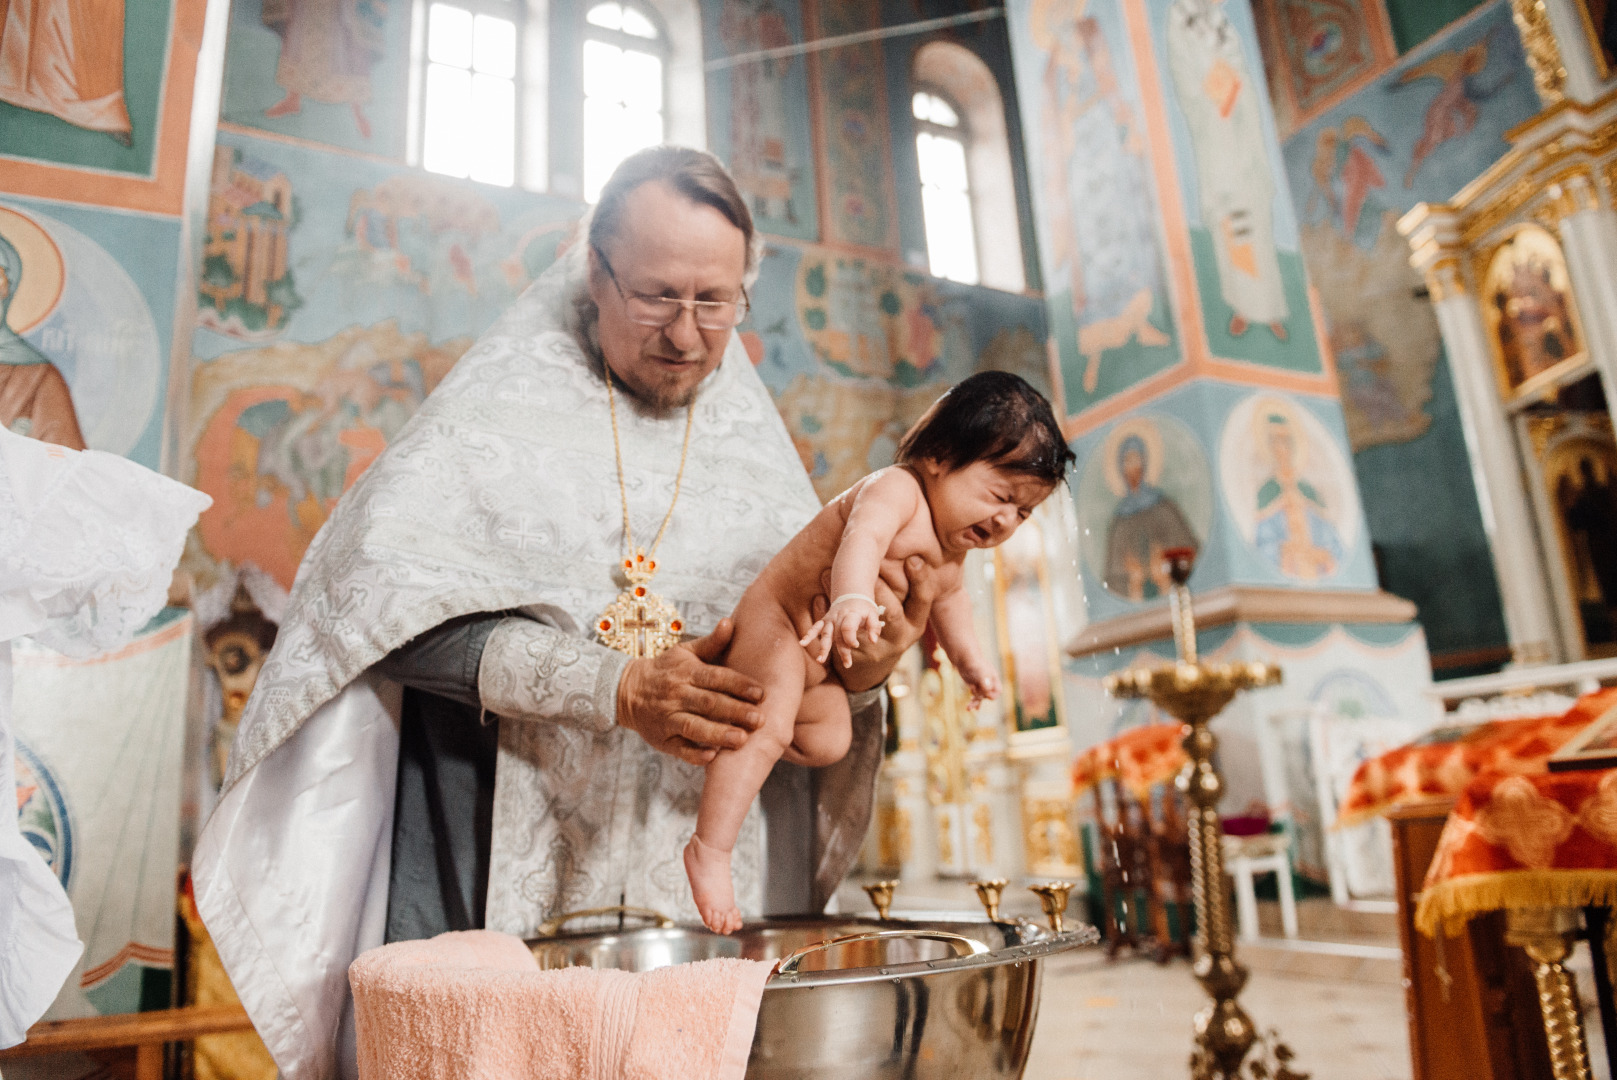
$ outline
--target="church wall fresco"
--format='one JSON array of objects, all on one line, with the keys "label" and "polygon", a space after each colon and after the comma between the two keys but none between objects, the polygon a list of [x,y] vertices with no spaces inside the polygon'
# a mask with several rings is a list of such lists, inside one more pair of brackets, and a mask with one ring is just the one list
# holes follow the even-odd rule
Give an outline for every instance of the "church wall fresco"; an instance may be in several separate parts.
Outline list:
[{"label": "church wall fresco", "polygon": [[1085,4],[1076,0],[1034,0],[1010,7],[1008,14],[1016,71],[1053,349],[1062,374],[1065,416],[1075,416],[1177,364],[1180,357],[1154,173],[1134,59],[1120,5],[1110,0]]},{"label": "church wall fresco", "polygon": [[200,523],[186,565],[207,579],[219,562],[256,566],[288,588],[302,553],[339,498],[472,342],[569,243],[582,208],[569,201],[452,180],[304,145],[224,131],[217,148],[199,293],[186,449],[194,466],[189,480],[216,499]]},{"label": "church wall fresco", "polygon": [[231,5],[222,121],[401,160],[405,157],[408,94],[411,5],[403,0],[236,0]]},{"label": "church wall fresco", "polygon": [[1190,585],[1196,592],[1231,584],[1368,589],[1376,580],[1354,478],[1348,460],[1341,407],[1331,397],[1259,390],[1214,380],[1198,380],[1072,442],[1079,461],[1072,480],[1084,562],[1084,587],[1092,623],[1162,602],[1164,583],[1152,578],[1150,554],[1188,543],[1199,551]]},{"label": "church wall fresco", "polygon": [[207,0],[116,0],[96,6],[93,19],[65,0],[18,0],[0,30],[0,191],[171,214],[180,213],[193,93]]},{"label": "church wall fresco", "polygon": [[[25,13],[0,27],[0,130],[5,153],[57,163],[148,176],[154,163],[172,0],[119,0],[95,11],[106,23],[97,33],[84,24],[84,15],[61,20],[55,12],[70,9],[67,5],[33,0],[22,5]],[[69,70],[67,78],[49,76],[59,64]],[[62,27],[71,41],[57,39]]]},{"label": "church wall fresco", "polygon": [[[708,148],[729,166],[759,228],[769,234],[813,241],[819,238],[816,178],[809,110],[808,62],[803,55],[746,63],[710,71],[707,78]],[[705,52],[710,57],[726,57],[796,44],[803,40],[802,10],[797,0],[705,0],[702,7]]]},{"label": "church wall fresco", "polygon": [[5,323],[0,328],[0,421],[12,430],[48,438],[53,431],[64,445],[83,446],[127,456],[153,469],[160,465],[175,295],[174,276],[153,271],[153,267],[179,267],[180,228],[178,220],[0,195],[0,301]]},{"label": "church wall fresco", "polygon": [[1388,19],[1400,54],[1412,50],[1464,16],[1483,5],[1486,0],[1386,0]]},{"label": "church wall fresco", "polygon": [[830,248],[770,243],[754,291],[754,308],[739,331],[765,382],[771,390],[822,500],[835,496],[867,472],[890,464],[899,438],[944,389],[979,369],[1011,370],[1044,389],[1048,387],[1043,311],[1038,299],[942,281],[895,264]]},{"label": "church wall fresco", "polygon": [[[807,60],[811,76],[820,158],[819,170],[825,207],[822,240],[896,252],[898,241],[883,50],[879,42],[849,44],[810,54]],[[818,0],[809,11],[810,38],[839,36],[877,29],[881,26],[880,7],[861,0]]]},{"label": "church wall fresco", "polygon": [[1035,200],[1041,224],[1046,292],[1069,434],[1077,437],[1193,378],[1206,377],[1327,395],[1335,389],[1328,355],[1320,341],[1318,312],[1298,245],[1298,232],[1264,81],[1251,12],[1244,0],[1153,0],[1144,4],[1028,0],[1009,11]]},{"label": "church wall fresco", "polygon": [[[1299,130],[1285,143],[1285,161],[1302,225],[1302,247],[1322,300],[1371,535],[1380,550],[1386,588],[1416,602],[1435,652],[1470,653],[1504,645],[1504,629],[1460,424],[1437,324],[1394,222],[1416,202],[1446,200],[1505,152],[1504,133],[1540,109],[1507,4],[1496,1],[1409,54],[1365,87]],[[1429,477],[1430,483],[1409,484],[1409,476]]]},{"label": "church wall fresco", "polygon": [[[200,523],[186,567],[208,578],[221,564],[257,566],[287,588],[302,553],[341,495],[474,340],[571,241],[582,206],[566,200],[456,181],[316,147],[229,131],[220,136],[199,297],[186,450],[194,457],[192,481],[217,500]],[[753,294],[755,307],[738,333],[778,402],[822,497],[833,496],[871,469],[887,464],[900,435],[943,389],[984,365],[1014,371],[1047,386],[1042,307],[1038,299],[938,281],[882,258],[771,239]]]},{"label": "church wall fresco", "polygon": [[1396,57],[1396,49],[1381,0],[1253,0],[1254,15],[1267,64],[1276,117],[1283,134],[1288,132],[1389,64]]},{"label": "church wall fresco", "polygon": [[1160,90],[1179,196],[1168,198],[1171,219],[1177,208],[1188,231],[1204,340],[1212,358],[1238,361],[1312,375],[1324,371],[1298,238],[1296,221],[1282,166],[1272,112],[1264,92],[1263,66],[1249,6],[1230,0],[1148,0],[1144,6],[1154,50],[1150,67],[1141,59],[1148,92]]},{"label": "church wall fresco", "polygon": [[1074,497],[1080,510],[1080,546],[1089,576],[1112,594],[1135,603],[1165,598],[1171,585],[1163,568],[1162,553],[1178,546],[1206,550],[1211,532],[1216,492],[1204,452],[1194,433],[1185,424],[1167,415],[1141,410],[1111,426],[1077,474]]},{"label": "church wall fresco", "polygon": [[1345,455],[1319,418],[1283,394],[1259,393],[1242,400],[1227,416],[1219,441],[1220,487],[1236,531],[1267,567],[1296,582],[1327,582],[1337,578],[1354,552],[1362,528],[1353,475]]}]

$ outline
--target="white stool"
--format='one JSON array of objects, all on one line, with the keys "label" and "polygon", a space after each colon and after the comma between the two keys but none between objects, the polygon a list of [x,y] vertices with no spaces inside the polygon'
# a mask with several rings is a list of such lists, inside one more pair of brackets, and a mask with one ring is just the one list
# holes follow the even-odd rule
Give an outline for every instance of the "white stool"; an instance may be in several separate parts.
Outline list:
[{"label": "white stool", "polygon": [[1259,925],[1254,883],[1254,874],[1272,872],[1276,874],[1284,933],[1287,938],[1299,937],[1296,906],[1289,860],[1290,837],[1282,832],[1250,836],[1223,836],[1225,865],[1234,878],[1240,937],[1246,941],[1259,938]]}]

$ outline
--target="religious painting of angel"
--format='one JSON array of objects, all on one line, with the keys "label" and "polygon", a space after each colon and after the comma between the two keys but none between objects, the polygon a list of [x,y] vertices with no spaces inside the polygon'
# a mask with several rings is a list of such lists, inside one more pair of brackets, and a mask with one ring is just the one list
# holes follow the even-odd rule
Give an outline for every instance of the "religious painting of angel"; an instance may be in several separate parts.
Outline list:
[{"label": "religious painting of angel", "polygon": [[1265,562],[1289,579],[1307,581],[1323,580],[1337,574],[1350,551],[1358,526],[1357,508],[1351,501],[1353,486],[1346,457],[1320,420],[1291,400],[1278,395],[1256,395],[1239,404],[1229,415],[1221,440],[1221,477],[1226,501],[1241,534]]},{"label": "religious painting of angel", "polygon": [[1165,596],[1171,584],[1163,563],[1163,553],[1175,547],[1201,548],[1211,523],[1210,476],[1198,442],[1188,429],[1168,418],[1136,415],[1118,423],[1087,462],[1078,485],[1078,508],[1085,549],[1106,590],[1135,604]]},{"label": "religious painting of angel", "polygon": [[1525,225],[1514,232],[1488,256],[1479,297],[1506,393],[1514,394],[1533,389],[1544,374],[1582,356],[1584,347],[1570,287],[1566,259],[1557,241],[1542,226]]}]

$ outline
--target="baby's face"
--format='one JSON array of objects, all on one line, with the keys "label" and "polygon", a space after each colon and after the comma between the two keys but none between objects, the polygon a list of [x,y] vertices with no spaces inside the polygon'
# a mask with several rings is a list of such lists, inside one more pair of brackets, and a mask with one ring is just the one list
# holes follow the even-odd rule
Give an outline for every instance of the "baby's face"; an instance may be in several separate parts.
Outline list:
[{"label": "baby's face", "polygon": [[1035,508],[1054,490],[1035,478],[980,461],[949,472],[934,462],[921,463],[927,478],[927,496],[939,541],[946,550],[958,552],[976,548],[992,548],[1004,543]]}]

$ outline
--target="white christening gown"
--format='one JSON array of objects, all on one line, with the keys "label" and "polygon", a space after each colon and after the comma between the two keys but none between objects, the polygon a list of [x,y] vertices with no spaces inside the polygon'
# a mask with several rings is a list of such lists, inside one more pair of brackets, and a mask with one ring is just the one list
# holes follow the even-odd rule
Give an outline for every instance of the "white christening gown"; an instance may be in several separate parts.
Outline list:
[{"label": "white christening gown", "polygon": [[[122,645],[162,608],[186,533],[211,500],[203,494],[121,457],[95,451],[75,451],[0,430],[0,800],[11,800],[15,786],[11,724],[11,640],[25,635],[56,651],[75,657],[94,656]],[[67,897],[54,874],[19,829],[16,809],[0,802],[0,1048],[18,1044],[54,999],[82,950]]]}]

